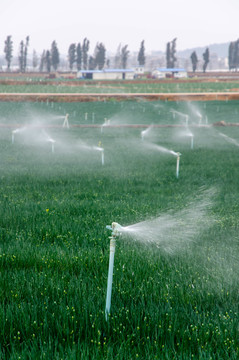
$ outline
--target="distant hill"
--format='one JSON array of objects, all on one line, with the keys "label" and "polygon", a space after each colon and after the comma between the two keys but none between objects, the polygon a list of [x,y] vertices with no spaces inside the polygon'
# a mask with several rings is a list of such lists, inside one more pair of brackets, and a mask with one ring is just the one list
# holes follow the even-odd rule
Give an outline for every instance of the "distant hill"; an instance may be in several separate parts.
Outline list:
[{"label": "distant hill", "polygon": [[189,49],[182,50],[178,50],[177,52],[177,56],[180,57],[185,58],[189,58],[193,51],[196,51],[198,57],[202,57],[202,55],[205,51],[205,50],[208,46],[210,54],[215,53],[220,57],[224,58],[228,56],[228,50],[230,42],[226,42],[228,43],[214,44],[213,44],[203,47],[197,47]]}]

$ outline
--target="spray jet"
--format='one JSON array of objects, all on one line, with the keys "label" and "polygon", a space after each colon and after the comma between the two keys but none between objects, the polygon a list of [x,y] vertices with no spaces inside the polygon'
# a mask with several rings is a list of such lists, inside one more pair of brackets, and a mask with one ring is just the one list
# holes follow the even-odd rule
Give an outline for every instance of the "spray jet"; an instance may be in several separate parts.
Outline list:
[{"label": "spray jet", "polygon": [[141,132],[141,138],[143,142],[145,135],[147,135],[153,126],[151,124],[149,127],[142,131]]},{"label": "spray jet", "polygon": [[111,236],[109,237],[110,241],[110,245],[109,266],[108,274],[107,289],[106,302],[105,313],[106,321],[108,321],[108,316],[110,312],[111,302],[112,287],[113,277],[114,257],[116,244],[116,238],[121,235],[121,233],[123,229],[121,225],[115,222],[113,222],[111,226],[107,224],[106,229],[107,229],[111,231]]},{"label": "spray jet", "polygon": [[103,133],[103,127],[109,126],[110,124],[110,119],[105,118],[104,121],[104,122],[101,126],[101,133]]},{"label": "spray jet", "polygon": [[14,130],[12,130],[12,144],[14,144],[15,140],[15,135],[16,133],[20,133],[26,130],[26,127],[20,127],[22,128],[18,128]]}]

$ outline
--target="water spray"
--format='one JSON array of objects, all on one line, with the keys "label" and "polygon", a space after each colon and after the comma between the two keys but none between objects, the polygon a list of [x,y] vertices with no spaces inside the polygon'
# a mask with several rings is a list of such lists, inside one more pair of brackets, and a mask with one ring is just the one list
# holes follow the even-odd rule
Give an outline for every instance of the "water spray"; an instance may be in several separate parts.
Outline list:
[{"label": "water spray", "polygon": [[12,144],[14,144],[15,140],[15,134],[18,133],[22,132],[27,129],[24,127],[21,128],[18,128],[12,131]]},{"label": "water spray", "polygon": [[143,142],[144,140],[145,135],[147,135],[151,129],[152,127],[152,125],[150,126],[144,130],[142,131],[141,132],[141,138]]},{"label": "water spray", "polygon": [[110,124],[110,119],[105,118],[104,121],[104,122],[101,126],[101,133],[103,133],[103,127],[111,125]]},{"label": "water spray", "polygon": [[122,226],[115,222],[113,222],[111,226],[107,224],[106,228],[112,232],[110,238],[109,236],[110,241],[110,245],[109,266],[108,272],[107,291],[106,300],[105,315],[106,321],[108,321],[108,317],[110,313],[111,302],[112,286],[113,278],[114,258],[116,243],[116,238],[121,235]]},{"label": "water spray", "polygon": [[173,113],[173,117],[175,120],[175,116],[176,114],[180,117],[185,118],[185,123],[186,127],[188,126],[189,118],[190,117],[186,114],[180,112],[173,109],[172,109],[169,111]]},{"label": "water spray", "polygon": [[108,274],[105,314],[106,321],[108,321],[111,308],[111,302],[114,262],[114,258],[116,246],[116,241],[118,237],[122,238],[127,237],[131,240],[155,246],[162,252],[173,254],[183,250],[188,250],[188,245],[198,241],[200,233],[211,226],[215,220],[210,210],[213,203],[212,201],[217,193],[216,188],[205,189],[201,188],[195,195],[193,201],[189,203],[186,207],[180,210],[172,212],[171,210],[155,218],[129,225],[123,226],[115,222],[105,227],[111,231],[110,242],[109,267]]}]

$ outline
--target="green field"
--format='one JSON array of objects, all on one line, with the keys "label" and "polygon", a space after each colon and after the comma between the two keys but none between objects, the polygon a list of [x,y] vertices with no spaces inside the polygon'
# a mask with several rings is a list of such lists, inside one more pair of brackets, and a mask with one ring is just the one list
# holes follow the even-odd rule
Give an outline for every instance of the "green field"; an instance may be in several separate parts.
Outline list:
[{"label": "green field", "polygon": [[[200,127],[220,121],[238,123],[238,102],[175,103],[171,102],[110,102],[88,103],[0,103],[0,145],[1,151],[0,174],[1,187],[0,204],[0,298],[0,359],[159,359],[239,359],[238,323],[239,235],[239,159],[238,155],[239,127]],[[105,319],[105,303],[109,256],[109,232],[105,227],[115,221],[126,226],[146,220],[145,229],[137,236],[122,236],[117,239],[113,284],[111,313],[107,323]],[[100,127],[108,118],[111,125],[138,124],[145,125],[174,124],[180,127],[151,129],[142,142],[141,133],[144,128]],[[176,157],[152,144],[181,153],[179,178],[176,178]],[[91,148],[100,145],[104,148],[105,162],[102,167],[100,152]],[[70,129],[61,127],[65,113],[69,113]],[[185,118],[178,113],[189,115],[189,129],[185,125]],[[78,128],[80,124],[99,125],[92,128]],[[189,131],[194,135],[194,146],[191,150]],[[12,130],[25,128],[16,133],[12,144]],[[54,153],[49,138],[54,140]]]},{"label": "green field", "polygon": [[71,86],[67,81],[57,80],[49,82],[44,79],[40,80],[38,84],[33,84],[31,79],[28,79],[28,81],[25,85],[17,84],[14,85],[10,83],[0,84],[0,92],[7,93],[31,93],[29,92],[38,93],[172,93],[179,93],[184,92],[188,93],[197,92],[223,92],[238,91],[239,85],[238,81],[234,81],[206,82],[196,82],[188,80],[187,82],[174,82],[170,80],[166,81],[151,82],[151,81],[131,82],[115,81],[102,82],[98,81],[97,83],[90,81],[71,81]]}]

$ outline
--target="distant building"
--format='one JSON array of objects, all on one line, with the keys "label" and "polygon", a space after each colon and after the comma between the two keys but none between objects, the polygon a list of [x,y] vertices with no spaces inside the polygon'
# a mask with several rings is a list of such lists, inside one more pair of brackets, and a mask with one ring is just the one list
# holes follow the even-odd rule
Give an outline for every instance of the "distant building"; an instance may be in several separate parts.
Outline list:
[{"label": "distant building", "polygon": [[143,75],[145,71],[144,66],[139,66],[141,65],[134,67],[135,76],[136,75]]},{"label": "distant building", "polygon": [[102,70],[82,70],[78,71],[77,76],[77,78],[87,79],[100,80],[119,80],[130,79],[134,79],[135,74],[135,70],[131,69],[104,69]]},{"label": "distant building", "polygon": [[154,70],[153,69],[152,76],[157,79],[170,78],[186,78],[187,76],[187,72],[185,69],[181,68],[158,68]]}]

